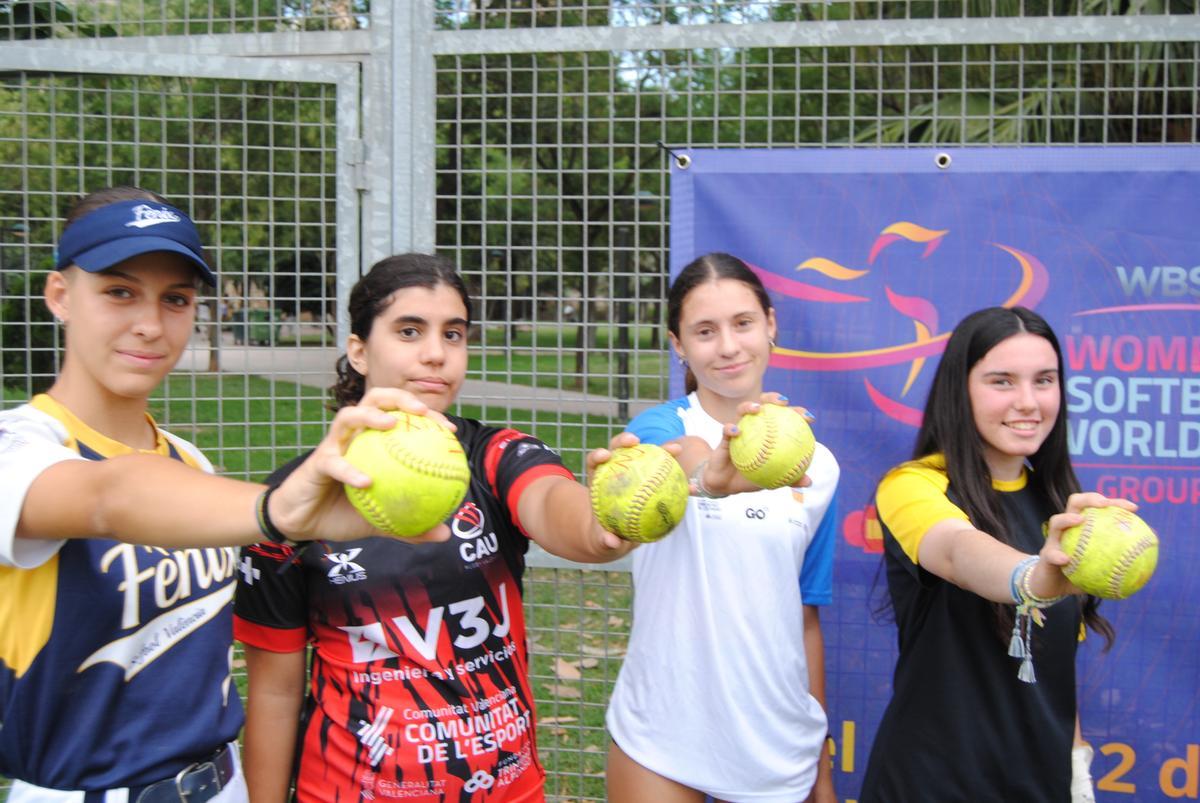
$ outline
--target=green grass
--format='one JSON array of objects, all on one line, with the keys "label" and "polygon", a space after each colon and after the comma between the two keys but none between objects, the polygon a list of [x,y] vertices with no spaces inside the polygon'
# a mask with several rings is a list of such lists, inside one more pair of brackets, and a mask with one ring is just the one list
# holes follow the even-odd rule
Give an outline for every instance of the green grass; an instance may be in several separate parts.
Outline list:
[{"label": "green grass", "polygon": [[605,799],[604,772],[608,741],[604,723],[605,710],[626,649],[630,627],[631,583],[628,572],[531,569],[526,576],[525,603],[529,625],[532,683],[538,707],[538,742],[540,756],[547,770],[546,795],[563,799]]},{"label": "green grass", "polygon": [[276,334],[273,345],[283,347],[307,346],[318,347],[335,345],[336,341],[333,334],[326,332],[317,333],[313,332],[305,332],[298,337],[291,335]]},{"label": "green grass", "polygon": [[[333,415],[326,409],[327,397],[321,389],[259,377],[224,374],[179,374],[172,375],[151,401],[151,414],[167,429],[197,444],[223,473],[260,480],[277,467],[318,443]],[[605,445],[619,429],[618,422],[606,416],[563,413],[555,411],[510,410],[501,406],[458,405],[452,412],[492,424],[512,426],[540,438],[561,454],[569,469],[581,476],[586,451]]]},{"label": "green grass", "polygon": [[[617,377],[618,372],[627,378],[629,385],[628,398],[658,400],[664,397],[666,390],[667,364],[664,351],[652,346],[652,327],[641,327],[626,347],[618,343],[613,328],[602,328],[596,332],[597,345],[586,350],[586,366],[577,366],[577,327],[544,327],[519,329],[510,344],[505,342],[505,328],[490,327],[484,331],[477,344],[472,347],[469,365],[470,375],[520,385],[581,391],[603,396],[617,397],[621,395]],[[627,365],[621,365],[618,358],[619,353],[628,353]]]}]

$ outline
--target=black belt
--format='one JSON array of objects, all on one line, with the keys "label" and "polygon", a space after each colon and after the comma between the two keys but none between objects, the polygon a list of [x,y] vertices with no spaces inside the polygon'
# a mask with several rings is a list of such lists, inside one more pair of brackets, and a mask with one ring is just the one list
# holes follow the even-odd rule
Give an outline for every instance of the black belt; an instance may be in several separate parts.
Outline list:
[{"label": "black belt", "polygon": [[199,803],[203,803],[215,797],[235,777],[237,769],[233,746],[226,745],[207,758],[187,766],[172,778],[153,783],[146,786],[129,788],[128,799],[132,803]]}]

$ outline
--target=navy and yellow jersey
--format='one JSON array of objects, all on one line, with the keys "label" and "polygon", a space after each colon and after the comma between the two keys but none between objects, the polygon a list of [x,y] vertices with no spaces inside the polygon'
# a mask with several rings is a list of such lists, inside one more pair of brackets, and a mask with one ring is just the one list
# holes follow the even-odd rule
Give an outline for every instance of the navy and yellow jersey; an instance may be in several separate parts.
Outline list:
[{"label": "navy and yellow jersey", "polygon": [[[311,682],[299,739],[296,790],[298,801],[407,799],[417,801],[542,801],[545,772],[537,758],[521,584],[529,542],[515,514],[522,491],[545,475],[573,478],[555,453],[538,440],[513,430],[488,427],[476,421],[450,416],[471,467],[470,489],[448,523],[453,534],[446,543],[412,544],[386,536],[308,546],[297,553],[266,543],[247,549],[249,571],[240,577],[235,609],[235,635],[247,644],[277,652],[295,652],[313,644]],[[281,482],[297,462],[282,468],[269,482]]]},{"label": "navy and yellow jersey", "polygon": [[[1045,627],[1034,627],[1033,652],[1036,684],[1018,680],[1019,659],[1008,656],[1008,639],[999,633],[992,603],[925,570],[916,560],[922,535],[933,525],[948,518],[970,520],[956,503],[940,454],[904,465],[890,472],[879,485],[876,500],[883,532],[888,589],[899,633],[899,653],[893,681],[893,696],[883,716],[871,753],[860,800],[892,803],[954,801],[1061,801],[1070,799],[1071,755],[1076,712],[1075,658],[1082,613],[1077,598],[1070,597],[1046,609]],[[1027,484],[1026,475],[1013,482],[992,482],[1017,550],[1034,554],[1044,545],[1041,525],[1055,510]]]},{"label": "navy and yellow jersey", "polygon": [[[46,542],[15,537],[15,528],[26,493],[36,475],[50,466],[67,459],[101,460],[136,451],[93,430],[47,395],[0,415],[0,643],[0,774],[48,788],[91,791],[142,785],[167,778],[236,737],[244,720],[241,703],[231,677],[233,595],[237,556],[232,548],[170,550],[124,544],[110,539],[76,539]],[[190,444],[156,428],[158,445],[150,451],[210,472],[210,463]]]}]

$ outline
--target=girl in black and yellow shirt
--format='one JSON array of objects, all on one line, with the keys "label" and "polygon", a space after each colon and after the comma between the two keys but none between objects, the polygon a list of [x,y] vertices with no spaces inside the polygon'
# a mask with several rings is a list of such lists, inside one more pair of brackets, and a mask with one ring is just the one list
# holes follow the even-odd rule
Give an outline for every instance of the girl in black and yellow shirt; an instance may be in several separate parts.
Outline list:
[{"label": "girl in black and yellow shirt", "polygon": [[890,702],[877,733],[863,785],[862,803],[918,801],[1035,801],[1079,803],[1092,800],[1086,747],[1080,743],[1075,697],[1075,651],[1084,623],[1111,643],[1114,631],[1096,612],[1096,599],[1082,596],[1061,572],[1068,559],[1058,544],[1062,531],[1081,522],[1081,508],[1115,505],[1133,509],[1134,504],[1080,491],[1068,454],[1061,347],[1042,317],[1024,308],[989,308],[968,316],[953,331],[933,382],[912,460],[890,471],[879,485],[876,502],[884,533],[887,584],[899,632],[899,654]]}]

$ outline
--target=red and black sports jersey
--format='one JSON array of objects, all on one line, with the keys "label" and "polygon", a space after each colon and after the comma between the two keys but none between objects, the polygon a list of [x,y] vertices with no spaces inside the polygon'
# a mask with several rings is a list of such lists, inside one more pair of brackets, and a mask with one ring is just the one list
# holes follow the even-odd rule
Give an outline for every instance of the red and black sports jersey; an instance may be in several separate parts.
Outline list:
[{"label": "red and black sports jersey", "polygon": [[[474,420],[451,417],[471,467],[472,479],[464,501],[449,522],[453,535],[447,543],[411,544],[385,537],[309,545],[297,552],[268,543],[246,549],[235,606],[235,635],[250,646],[287,653],[313,645],[311,684],[301,729],[296,783],[298,800],[542,801],[544,771],[537,759],[534,737],[534,704],[528,679],[528,658],[522,602],[522,578],[528,542],[516,517],[518,497],[531,481],[550,474],[574,478],[554,452],[536,439],[511,429],[489,428]],[[277,471],[270,481],[281,482],[296,462]]]}]

